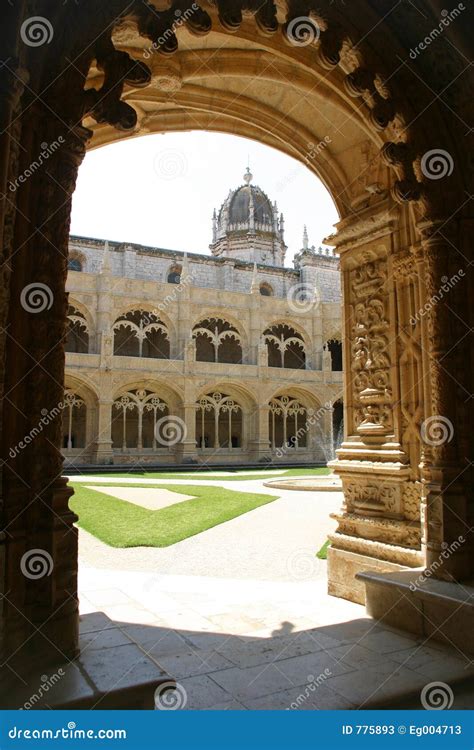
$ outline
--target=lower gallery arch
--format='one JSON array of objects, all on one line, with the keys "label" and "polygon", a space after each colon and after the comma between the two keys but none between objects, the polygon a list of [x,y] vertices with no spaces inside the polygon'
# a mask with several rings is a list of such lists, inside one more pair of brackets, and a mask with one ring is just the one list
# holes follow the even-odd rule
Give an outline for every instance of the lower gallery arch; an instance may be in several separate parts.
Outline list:
[{"label": "lower gallery arch", "polygon": [[326,406],[321,404],[316,396],[298,387],[291,387],[287,390],[281,391],[271,397],[267,405],[268,413],[268,433],[271,452],[275,459],[282,462],[300,462],[305,459],[309,461],[323,464],[334,457],[332,447],[332,425],[329,417],[330,412]]},{"label": "lower gallery arch", "polygon": [[63,398],[61,402],[62,416],[62,431],[61,446],[66,465],[73,466],[92,462],[94,458],[94,451],[97,427],[98,396],[90,386],[78,379],[68,376],[66,380]]},{"label": "lower gallery arch", "polygon": [[185,434],[184,421],[179,415],[182,411],[182,405],[175,393],[168,387],[151,382],[147,382],[137,385],[124,386],[116,393],[111,406],[111,437],[114,463],[129,463],[139,460],[146,463],[176,462]]}]

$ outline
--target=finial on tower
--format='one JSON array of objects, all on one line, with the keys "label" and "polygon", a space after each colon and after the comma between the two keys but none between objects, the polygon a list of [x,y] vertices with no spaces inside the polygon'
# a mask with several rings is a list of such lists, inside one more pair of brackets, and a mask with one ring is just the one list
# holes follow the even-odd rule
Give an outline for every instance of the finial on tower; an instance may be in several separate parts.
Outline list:
[{"label": "finial on tower", "polygon": [[307,230],[307,226],[305,225],[304,224],[303,241],[303,249],[307,250],[309,246],[309,242]]},{"label": "finial on tower", "polygon": [[247,166],[247,168],[243,178],[245,183],[248,185],[249,185],[253,178],[253,176],[250,170],[249,166]]}]

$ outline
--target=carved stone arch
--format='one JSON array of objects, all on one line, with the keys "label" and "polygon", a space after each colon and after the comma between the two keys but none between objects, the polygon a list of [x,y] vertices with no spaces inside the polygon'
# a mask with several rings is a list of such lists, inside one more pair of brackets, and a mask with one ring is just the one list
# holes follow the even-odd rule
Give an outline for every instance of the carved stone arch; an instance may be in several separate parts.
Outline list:
[{"label": "carved stone arch", "polygon": [[133,356],[166,359],[170,359],[171,343],[170,332],[158,309],[148,304],[135,306],[115,319],[112,328],[114,339],[114,354],[118,356]]},{"label": "carved stone arch", "polygon": [[227,310],[223,313],[222,308],[205,307],[198,315],[195,315],[191,323],[191,330],[201,321],[206,319],[219,318],[228,322],[238,333],[242,341],[244,347],[248,345],[248,337],[245,325],[240,319]]},{"label": "carved stone arch", "polygon": [[163,399],[168,403],[173,410],[180,410],[184,402],[184,394],[181,388],[175,384],[171,384],[167,381],[162,380],[158,378],[148,379],[140,379],[131,381],[124,375],[121,379],[121,383],[114,383],[114,387],[112,397],[115,401],[120,394],[126,391],[133,391],[143,389],[156,392],[163,395]]},{"label": "carved stone arch", "polygon": [[231,452],[236,449],[240,451],[247,451],[249,440],[255,429],[257,407],[254,397],[248,389],[236,383],[225,381],[217,381],[210,386],[205,387],[201,386],[196,392],[195,406],[196,410],[196,440],[198,449],[205,454],[205,450]]},{"label": "carved stone arch", "polygon": [[196,342],[196,360],[201,361],[237,364],[242,362],[245,349],[244,341],[240,332],[242,326],[233,324],[225,313],[217,313],[208,317],[200,316],[198,322],[192,325],[191,336]]},{"label": "carved stone arch", "polygon": [[81,378],[68,374],[65,379],[64,396],[62,402],[62,446],[63,454],[66,460],[66,465],[70,461],[72,465],[91,462],[94,452],[94,444],[97,427],[99,397],[96,386],[89,379]]},{"label": "carved stone arch", "polygon": [[83,316],[87,323],[89,333],[92,335],[95,333],[96,327],[96,316],[94,311],[90,309],[88,305],[84,302],[79,299],[75,294],[69,292],[68,299],[68,304],[72,307],[79,311]]},{"label": "carved stone arch", "polygon": [[246,410],[250,411],[256,409],[258,405],[255,395],[249,388],[236,381],[217,379],[206,384],[197,386],[194,392],[194,399],[196,402],[203,393],[218,391],[224,391],[233,397],[239,400]]},{"label": "carved stone arch", "polygon": [[268,318],[264,319],[262,315],[262,331],[278,326],[286,326],[293,329],[302,337],[305,347],[309,352],[311,347],[311,335],[301,321],[288,317]]},{"label": "carved stone arch", "polygon": [[276,367],[298,369],[304,369],[307,367],[309,350],[304,337],[290,322],[285,321],[271,325],[265,328],[262,333],[263,340],[266,344],[268,352],[268,365],[271,367]]}]

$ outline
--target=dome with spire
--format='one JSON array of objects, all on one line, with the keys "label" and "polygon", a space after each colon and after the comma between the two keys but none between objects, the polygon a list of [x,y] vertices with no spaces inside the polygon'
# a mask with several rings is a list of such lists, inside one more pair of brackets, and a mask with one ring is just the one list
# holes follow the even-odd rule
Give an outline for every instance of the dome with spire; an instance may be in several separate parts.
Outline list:
[{"label": "dome with spire", "polygon": [[234,190],[230,190],[218,213],[214,210],[213,221],[213,241],[210,246],[212,253],[217,256],[222,256],[270,265],[283,266],[286,249],[284,241],[284,223],[283,214],[279,215],[276,202],[272,203],[264,191],[256,185],[252,184],[253,177],[248,166],[244,178],[244,183]]}]

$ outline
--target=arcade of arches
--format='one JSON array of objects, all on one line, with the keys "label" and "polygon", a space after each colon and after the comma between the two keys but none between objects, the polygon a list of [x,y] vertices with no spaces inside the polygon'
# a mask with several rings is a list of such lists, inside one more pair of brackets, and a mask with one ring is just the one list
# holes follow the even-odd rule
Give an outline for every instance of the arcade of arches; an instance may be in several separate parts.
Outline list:
[{"label": "arcade of arches", "polygon": [[[175,10],[159,11],[148,3],[105,0],[91,12],[82,5],[36,1],[34,13],[46,16],[56,32],[48,45],[28,46],[19,35],[30,5],[22,0],[4,8],[2,90],[0,157],[2,250],[3,258],[0,341],[2,364],[2,589],[1,630],[4,659],[14,654],[46,660],[78,653],[77,531],[67,502],[72,492],[62,474],[64,435],[69,449],[88,432],[88,418],[97,408],[85,379],[67,381],[67,410],[57,413],[64,396],[64,343],[68,305],[65,292],[70,204],[78,168],[86,150],[134,134],[194,129],[227,131],[260,140],[304,162],[329,188],[342,218],[329,242],[340,255],[343,290],[344,438],[333,467],[343,481],[344,498],[328,559],[329,592],[367,604],[368,613],[420,633],[465,645],[473,635],[473,610],[469,582],[473,577],[472,426],[472,307],[468,306],[473,230],[469,145],[473,99],[467,92],[470,10],[442,31],[451,44],[439,55],[434,44],[414,61],[409,52],[438,24],[442,5],[435,0],[406,3],[355,0],[351,3],[266,1],[257,8],[240,0],[205,2],[165,38],[166,56],[156,52]],[[114,442],[153,447],[156,422],[189,408],[199,445],[241,450],[251,436],[245,433],[245,411],[251,407],[247,392],[221,387],[218,379],[180,401],[174,389],[128,382],[111,394]],[[118,354],[165,362],[174,337],[161,319],[144,322],[132,307],[114,319]],[[270,443],[283,442],[312,405],[301,393],[286,388],[268,394],[266,421]],[[199,349],[202,328],[213,334],[201,347],[206,362],[220,354],[219,339],[232,330],[219,323],[209,328],[211,314],[185,322]],[[99,334],[72,299],[69,345],[82,350]],[[20,575],[20,562],[26,550],[45,549],[52,560],[51,575],[38,580]],[[288,40],[289,21],[312,13],[321,31],[313,45],[297,45]],[[282,327],[260,329],[275,345],[269,355],[278,358]],[[45,304],[24,304],[25,289],[39,284]],[[48,152],[47,168],[31,168],[45,144],[59,143]],[[437,174],[429,160],[434,149],[448,165]],[[299,356],[298,336],[291,336],[293,365]],[[277,258],[282,247],[274,245],[267,250]],[[76,425],[63,432],[62,419]]]}]

